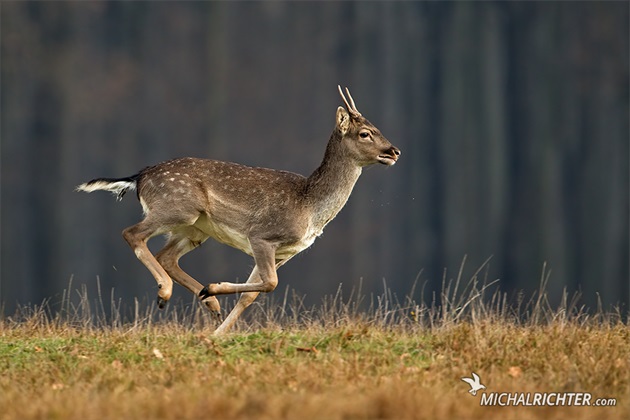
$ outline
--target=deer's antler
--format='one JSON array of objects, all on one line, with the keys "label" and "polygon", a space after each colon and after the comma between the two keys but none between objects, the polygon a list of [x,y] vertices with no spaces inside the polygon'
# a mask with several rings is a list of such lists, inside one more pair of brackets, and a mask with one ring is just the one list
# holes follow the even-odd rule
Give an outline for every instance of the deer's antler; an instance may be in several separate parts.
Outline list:
[{"label": "deer's antler", "polygon": [[354,116],[362,116],[360,112],[358,110],[348,88],[346,86],[346,92],[350,101],[347,100],[345,95],[344,94],[340,85],[338,85],[338,90],[346,106],[349,113]]}]

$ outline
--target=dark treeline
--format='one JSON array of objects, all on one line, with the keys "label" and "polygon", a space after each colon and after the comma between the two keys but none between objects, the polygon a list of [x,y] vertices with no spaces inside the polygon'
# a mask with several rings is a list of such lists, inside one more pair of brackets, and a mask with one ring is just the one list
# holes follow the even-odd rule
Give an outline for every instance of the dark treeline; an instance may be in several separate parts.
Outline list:
[{"label": "dark treeline", "polygon": [[[628,2],[334,2],[314,3],[184,2],[5,2],[1,3],[1,177],[2,183],[0,304],[10,314],[17,304],[58,298],[70,281],[95,287],[97,275],[104,294],[112,288],[126,300],[153,294],[156,284],[119,235],[121,230],[141,219],[140,206],[131,194],[118,204],[106,193],[86,195],[73,192],[75,185],[98,176],[129,176],[143,167],[177,156],[198,156],[294,171],[307,175],[320,163],[338,104],[337,83],[349,86],[360,110],[404,153],[394,168],[375,167],[364,172],[348,204],[313,247],[280,269],[280,291],[289,285],[315,302],[336,290],[340,281],[348,291],[362,279],[363,293],[380,292],[384,281],[401,297],[408,293],[417,276],[426,296],[440,289],[444,270],[453,278],[466,254],[465,278],[491,256],[488,279],[499,278],[502,291],[536,291],[544,262],[551,271],[549,290],[556,301],[563,289],[582,292],[585,303],[593,308],[599,295],[605,304],[628,303],[629,9]],[[211,241],[182,260],[182,266],[201,281],[245,280],[252,265],[249,257]],[[191,299],[178,287],[174,295]]]}]

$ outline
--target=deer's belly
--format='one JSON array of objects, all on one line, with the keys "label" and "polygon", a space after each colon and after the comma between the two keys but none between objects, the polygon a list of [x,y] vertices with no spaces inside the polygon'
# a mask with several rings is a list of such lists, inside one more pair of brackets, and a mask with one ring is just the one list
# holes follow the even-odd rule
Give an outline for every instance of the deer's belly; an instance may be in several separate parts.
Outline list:
[{"label": "deer's belly", "polygon": [[[241,232],[225,224],[218,223],[205,216],[201,216],[196,222],[194,226],[209,236],[222,243],[238,249],[251,256],[253,255],[250,242],[247,236]],[[322,233],[321,230],[310,229],[301,239],[296,241],[279,245],[276,251],[276,259],[280,260],[289,258],[306,249],[311,246],[317,237]]]},{"label": "deer's belly", "polygon": [[194,226],[217,241],[235,248],[251,256],[252,255],[252,251],[250,243],[246,235],[224,224],[217,223],[204,216],[198,219]]}]

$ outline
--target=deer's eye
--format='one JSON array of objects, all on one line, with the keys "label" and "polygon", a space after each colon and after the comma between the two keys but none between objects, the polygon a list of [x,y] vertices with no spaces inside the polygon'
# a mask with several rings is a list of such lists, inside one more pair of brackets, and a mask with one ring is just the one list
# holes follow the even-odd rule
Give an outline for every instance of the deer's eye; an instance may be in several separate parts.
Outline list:
[{"label": "deer's eye", "polygon": [[359,132],[361,133],[359,134],[361,138],[366,139],[370,136],[370,133],[367,131],[361,131],[363,132]]}]

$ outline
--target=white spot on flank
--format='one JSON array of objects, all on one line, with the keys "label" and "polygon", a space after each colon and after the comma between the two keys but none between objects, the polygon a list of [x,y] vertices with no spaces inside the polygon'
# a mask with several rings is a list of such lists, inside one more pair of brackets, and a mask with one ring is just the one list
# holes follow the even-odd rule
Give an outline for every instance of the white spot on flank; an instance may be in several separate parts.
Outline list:
[{"label": "white spot on flank", "polygon": [[175,180],[175,178],[171,178],[168,180],[173,181]]}]

